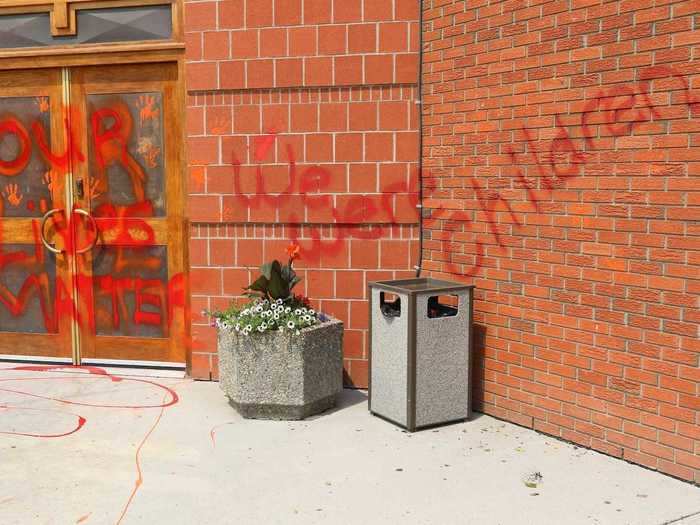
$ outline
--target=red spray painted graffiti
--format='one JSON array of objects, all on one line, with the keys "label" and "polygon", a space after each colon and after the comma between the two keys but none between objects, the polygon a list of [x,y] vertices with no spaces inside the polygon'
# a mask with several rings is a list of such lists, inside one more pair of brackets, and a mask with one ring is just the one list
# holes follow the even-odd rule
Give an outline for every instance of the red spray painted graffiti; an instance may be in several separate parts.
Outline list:
[{"label": "red spray painted graffiti", "polygon": [[19,151],[13,160],[0,160],[0,174],[7,176],[15,176],[22,172],[29,162],[30,150],[31,145],[29,135],[27,131],[20,121],[13,117],[8,117],[0,123],[0,140],[5,135],[9,134],[14,136],[19,142]]},{"label": "red spray painted graffiti", "polygon": [[[279,211],[289,204],[294,197],[300,197],[301,207],[317,214],[329,215],[336,227],[330,239],[323,239],[321,229],[317,226],[309,226],[310,243],[301,237],[301,225],[307,224],[302,213],[293,212],[287,215],[284,222],[291,225],[291,240],[301,245],[303,259],[308,260],[318,259],[322,253],[331,256],[337,254],[343,247],[345,240],[352,238],[371,240],[385,237],[387,227],[382,224],[399,224],[392,201],[394,194],[406,194],[409,207],[415,210],[418,203],[417,177],[412,182],[398,181],[387,185],[380,195],[353,195],[341,206],[334,204],[332,195],[321,193],[331,187],[332,175],[329,170],[317,165],[305,167],[299,174],[295,154],[291,146],[287,145],[286,150],[289,166],[287,187],[277,194],[267,190],[262,166],[258,164],[255,169],[255,192],[247,195],[242,188],[241,164],[234,151],[232,155],[233,175],[233,191],[236,198],[236,205],[243,208],[256,209],[266,206]],[[271,132],[256,139],[253,156],[256,161],[262,160],[277,140],[277,133]],[[367,228],[354,228],[349,232],[345,225],[367,225]],[[417,214],[414,223],[418,221]]]},{"label": "red spray painted graffiti", "polygon": [[[88,101],[90,112],[89,158],[80,150],[82,114],[73,109],[63,109],[65,151],[52,152],[47,131],[49,104],[47,97],[21,99],[24,105],[17,103],[0,118],[0,144],[4,145],[0,159],[0,174],[18,179],[22,174],[25,184],[7,186],[0,201],[0,217],[7,217],[7,210],[16,210],[12,216],[25,217],[18,209],[24,198],[22,189],[36,192],[38,181],[26,179],[43,166],[46,172],[40,181],[49,191],[50,198],[42,196],[25,201],[31,216],[45,213],[62,200],[60,190],[69,167],[74,171],[89,159],[94,177],[87,190],[86,200],[94,202],[92,213],[97,231],[89,232],[89,225],[75,210],[54,212],[48,226],[66,254],[89,248],[91,234],[108,240],[108,262],[97,268],[100,254],[94,255],[92,268],[80,256],[73,284],[49,268],[53,263],[42,246],[39,218],[31,218],[33,244],[6,242],[5,228],[0,228],[0,273],[22,279],[19,288],[0,282],[0,303],[15,319],[24,316],[34,300],[38,300],[45,330],[55,334],[61,318],[69,316],[92,331],[100,329],[130,336],[140,326],[160,327],[154,334],[166,338],[175,316],[175,309],[186,307],[185,274],[179,273],[167,278],[167,256],[158,252],[155,233],[146,219],[160,215],[152,197],[162,198],[154,181],[163,183],[161,101],[160,94],[140,95],[100,96]],[[118,182],[119,172],[126,173],[128,185]],[[121,198],[115,202],[109,194],[110,185],[115,185],[113,194]],[[28,129],[32,130],[34,149]],[[77,307],[81,300],[85,308]]]},{"label": "red spray painted graffiti", "polygon": [[[101,235],[110,234],[117,249],[111,272],[95,277],[89,272],[78,273],[76,289],[86,298],[108,297],[110,306],[106,313],[88,309],[87,319],[77,319],[71,283],[63,282],[60,276],[55,276],[55,298],[51,301],[50,274],[45,271],[46,257],[40,243],[37,220],[32,219],[33,251],[14,250],[4,245],[0,249],[0,271],[22,268],[27,274],[17,292],[0,282],[0,305],[14,316],[22,316],[31,301],[38,300],[46,329],[54,332],[61,317],[68,314],[95,330],[99,317],[117,331],[127,325],[160,327],[165,334],[173,318],[173,310],[186,305],[184,276],[172,275],[167,282],[157,278],[114,276],[121,271],[155,270],[164,263],[154,256],[130,254],[124,247],[155,247],[155,235],[144,218],[153,216],[156,209],[146,193],[147,167],[157,163],[159,148],[144,138],[136,149],[130,147],[132,137],[140,131],[126,103],[99,106],[90,116],[93,156],[99,177],[106,178],[108,170],[118,164],[128,176],[134,202],[119,205],[106,199],[94,209]],[[612,138],[628,135],[641,125],[664,117],[650,92],[650,81],[663,78],[676,83],[682,99],[692,116],[700,115],[700,104],[684,75],[670,67],[656,67],[640,70],[640,83],[601,90],[583,106],[576,123],[569,115],[554,115],[556,135],[545,147],[529,128],[521,128],[520,150],[510,143],[506,152],[510,157],[517,186],[525,190],[527,202],[540,211],[539,187],[547,191],[560,187],[565,179],[580,176],[589,154],[596,149],[595,127],[602,127]],[[245,194],[241,182],[241,163],[233,154],[233,187],[237,205],[252,209],[268,206],[281,209],[299,197],[304,208],[329,217],[336,226],[330,238],[324,238],[321,227],[306,223],[301,213],[291,212],[286,218],[293,240],[301,243],[306,259],[338,253],[348,238],[377,239],[385,235],[388,225],[398,224],[392,202],[394,194],[406,194],[409,207],[418,205],[418,193],[411,183],[399,182],[386,186],[378,196],[354,195],[340,202],[322,191],[331,189],[332,173],[320,166],[298,167],[293,150],[288,146],[289,175],[286,188],[275,194],[267,189],[261,165],[256,166],[254,194]],[[430,219],[446,221],[442,232],[432,232],[447,256],[443,269],[466,276],[474,275],[482,265],[487,243],[506,248],[505,234],[497,215],[505,212],[513,225],[522,225],[510,202],[497,190],[486,188],[473,176],[468,179],[477,206],[476,210],[452,209],[439,204],[433,208]],[[67,166],[87,162],[87,154],[80,150],[79,115],[65,111],[66,142],[64,152],[52,152],[43,121],[37,120],[27,125],[12,114],[0,120],[0,140],[12,138],[17,145],[15,155],[0,159],[0,174],[16,179],[32,160],[32,143],[48,168],[45,183],[53,194]],[[66,250],[71,250],[83,241],[74,234],[79,218],[73,213],[54,216],[54,227]],[[17,186],[6,186],[0,206],[18,208],[23,202],[33,211],[36,201],[24,198]],[[140,99],[136,118],[141,125],[159,117],[162,113],[155,100]],[[272,132],[255,140],[254,159],[259,163],[277,142],[277,134]],[[454,253],[454,246],[472,243],[471,253]],[[37,211],[46,212],[51,202],[39,198]],[[528,164],[536,168],[536,173],[525,171]],[[302,238],[302,224],[309,237]],[[480,237],[490,234],[492,243]],[[480,222],[487,231],[474,227]]]},{"label": "red spray painted graffiti", "polygon": [[[167,281],[137,277],[115,277],[111,274],[94,276],[90,273],[78,273],[76,277],[78,290],[77,297],[90,303],[95,292],[109,295],[112,299],[112,323],[116,329],[131,318],[134,324],[162,326],[165,334],[174,319],[174,309],[186,307],[186,289],[185,274],[177,273]],[[34,250],[31,255],[23,251],[9,252],[0,242],[0,272],[7,267],[22,267],[29,273],[17,294],[13,294],[7,286],[0,282],[0,303],[14,316],[21,316],[26,310],[29,302],[38,296],[45,327],[49,332],[55,332],[60,318],[65,315],[74,318],[81,327],[84,322],[92,331],[96,327],[94,309],[87,308],[88,319],[82,319],[75,309],[71,287],[59,274],[54,279],[56,289],[55,300],[51,301],[49,286],[49,272],[45,269],[46,256],[39,237],[39,220],[32,220]],[[110,232],[130,248],[154,245],[154,232],[146,222],[140,219],[128,219],[123,216],[115,218],[110,217],[100,222],[99,232]],[[159,259],[151,257],[125,255],[123,250],[118,250],[112,268],[117,275],[127,269],[132,269],[136,273],[142,268],[157,269],[161,263]],[[76,244],[74,223],[80,216],[74,213],[66,219],[62,214],[56,222],[56,234],[63,239],[64,250],[70,251]],[[131,315],[125,315],[125,293],[133,294],[135,306]],[[134,231],[144,232],[141,238],[136,239],[132,237]],[[152,307],[147,311],[146,306]]]},{"label": "red spray painted graffiti", "polygon": [[[555,136],[544,147],[530,129],[520,127],[522,150],[517,150],[512,143],[506,145],[506,153],[511,159],[517,186],[524,190],[527,201],[537,212],[541,211],[540,200],[547,197],[536,192],[538,187],[547,192],[561,187],[567,178],[580,176],[590,153],[596,149],[595,134],[599,125],[612,137],[628,136],[640,125],[663,117],[650,92],[650,80],[657,78],[674,79],[682,93],[683,102],[694,116],[700,113],[700,102],[691,91],[686,76],[672,68],[660,66],[640,70],[640,83],[602,89],[585,104],[576,122],[571,122],[571,115],[554,115]],[[301,196],[301,205],[309,210],[326,211],[336,225],[330,238],[323,238],[319,227],[306,224],[301,215],[289,214],[283,222],[290,224],[291,240],[301,242],[305,258],[317,259],[321,253],[332,256],[341,250],[346,238],[377,239],[384,235],[386,228],[381,225],[372,225],[365,229],[353,229],[351,235],[343,225],[371,224],[374,217],[388,217],[388,224],[396,223],[391,201],[392,193],[408,193],[408,203],[413,209],[418,203],[417,189],[402,182],[386,187],[379,204],[365,195],[351,196],[343,207],[334,207],[332,195],[318,193],[330,186],[331,172],[319,166],[309,166],[299,173],[291,147],[287,147],[289,168],[288,187],[275,194],[266,188],[262,166],[255,166],[255,189],[246,193],[241,186],[242,167],[234,151],[232,160],[234,189],[237,204],[243,208],[258,209],[264,206],[281,211],[294,196]],[[466,178],[478,208],[472,210],[452,209],[439,204],[431,209],[430,219],[445,221],[441,232],[433,232],[443,254],[452,254],[456,246],[473,245],[471,252],[449,255],[443,265],[444,272],[468,276],[474,276],[483,264],[487,243],[506,248],[504,221],[498,218],[504,212],[513,226],[523,225],[508,199],[498,190],[485,188],[473,175]],[[254,140],[253,159],[258,162],[265,158],[277,139],[276,133],[271,132]],[[526,173],[523,164],[532,164],[538,173]],[[302,224],[311,237],[311,241],[301,239]],[[483,235],[488,235],[494,240],[489,242]],[[470,232],[472,241],[466,241]]]},{"label": "red spray painted graffiti", "polygon": [[[658,66],[640,70],[640,82],[634,85],[617,86],[600,91],[586,103],[577,122],[564,125],[562,114],[554,116],[556,135],[550,142],[548,147],[540,147],[531,130],[521,127],[527,152],[514,150],[513,144],[508,144],[506,152],[510,157],[518,186],[525,190],[527,201],[535,211],[540,212],[540,199],[536,196],[537,178],[541,180],[541,187],[547,192],[560,187],[567,178],[580,176],[588,154],[596,149],[595,132],[590,126],[601,125],[612,138],[630,135],[640,125],[663,117],[659,107],[654,104],[649,93],[649,81],[653,79],[672,79],[678,82],[683,97],[682,104],[686,106],[691,117],[700,116],[700,99],[693,94],[685,76],[672,67]],[[484,216],[483,221],[500,249],[507,247],[498,226],[504,224],[493,216],[497,208],[508,213],[514,225],[522,225],[508,201],[497,190],[483,190],[474,176],[469,176],[469,182],[472,187],[479,210]],[[474,232],[474,221],[470,212],[450,210],[439,205],[432,210],[432,218],[460,225],[454,228],[444,227],[441,248],[444,253],[451,252],[450,246],[455,242],[456,229],[471,230],[476,238],[480,232]],[[460,263],[449,261],[443,264],[443,272],[470,276],[475,275],[481,267],[485,251],[485,242],[475,238],[472,261]],[[521,165],[528,164],[528,158],[537,171],[537,177],[528,177]],[[576,136],[583,137],[581,146],[577,145]],[[543,156],[539,151],[547,151]]]}]

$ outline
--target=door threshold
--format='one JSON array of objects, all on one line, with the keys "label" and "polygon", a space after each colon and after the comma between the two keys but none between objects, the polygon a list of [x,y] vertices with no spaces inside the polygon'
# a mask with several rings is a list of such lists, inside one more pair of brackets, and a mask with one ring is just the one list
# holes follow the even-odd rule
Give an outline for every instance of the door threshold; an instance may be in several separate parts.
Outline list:
[{"label": "door threshold", "polygon": [[185,363],[179,363],[152,361],[139,361],[108,359],[83,359],[80,363],[84,366],[88,366],[99,367],[109,374],[115,376],[132,376],[166,378],[174,378],[181,379],[186,377],[186,367]]},{"label": "door threshold", "polygon": [[[166,361],[130,361],[122,359],[82,359],[82,366],[92,366],[102,368],[110,375],[141,375],[159,377],[185,377],[186,367],[185,363],[173,363]],[[0,370],[3,363],[12,364],[52,365],[69,367],[73,366],[73,360],[63,357],[52,357],[25,355],[16,355],[0,354]]]},{"label": "door threshold", "polygon": [[63,365],[72,366],[72,361],[70,358],[66,358],[42,356],[34,356],[16,355],[0,354],[0,362],[17,363],[30,363],[35,364],[58,365]]},{"label": "door threshold", "polygon": [[185,363],[154,361],[132,360],[106,359],[82,359],[81,364],[85,366],[95,366],[100,367],[102,366],[118,368],[130,368],[147,369],[164,370],[185,371],[186,367]]},{"label": "door threshold", "polygon": [[121,360],[115,359],[82,359],[80,363],[84,366],[90,366],[102,368],[109,374],[117,376],[139,376],[165,378],[186,378],[186,363],[181,363],[154,361]]}]

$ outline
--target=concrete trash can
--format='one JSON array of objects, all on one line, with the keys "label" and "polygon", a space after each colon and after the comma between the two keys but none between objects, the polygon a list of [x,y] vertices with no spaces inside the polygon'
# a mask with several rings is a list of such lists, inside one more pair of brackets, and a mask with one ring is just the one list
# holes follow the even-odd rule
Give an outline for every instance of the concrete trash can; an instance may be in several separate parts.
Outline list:
[{"label": "concrete trash can", "polygon": [[371,413],[407,429],[412,432],[420,428],[469,419],[471,415],[471,387],[470,383],[472,336],[473,300],[473,286],[427,278],[369,282],[370,333],[369,408]]}]

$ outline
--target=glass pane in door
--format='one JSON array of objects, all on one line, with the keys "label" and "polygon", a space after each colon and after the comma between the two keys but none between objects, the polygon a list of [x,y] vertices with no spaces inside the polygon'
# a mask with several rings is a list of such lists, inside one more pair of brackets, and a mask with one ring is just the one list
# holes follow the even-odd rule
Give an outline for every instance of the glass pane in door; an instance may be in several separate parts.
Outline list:
[{"label": "glass pane in door", "polygon": [[93,265],[93,290],[96,334],[144,337],[167,337],[169,321],[167,246],[132,247],[114,246],[97,247]]},{"label": "glass pane in door", "polygon": [[0,172],[1,216],[6,217],[41,217],[51,205],[51,189],[59,174],[51,173],[46,159],[52,153],[47,145],[51,144],[50,107],[49,97],[8,97],[0,99]]},{"label": "glass pane in door", "polygon": [[165,217],[164,178],[165,171],[163,134],[162,95],[158,92],[144,92],[142,93],[92,94],[87,97],[89,121],[89,155],[93,214],[97,217],[113,216],[120,213],[132,217]]},{"label": "glass pane in door", "polygon": [[0,244],[0,332],[53,333],[58,333],[58,319],[55,304],[56,265],[55,256],[39,244],[35,246],[19,244]]}]

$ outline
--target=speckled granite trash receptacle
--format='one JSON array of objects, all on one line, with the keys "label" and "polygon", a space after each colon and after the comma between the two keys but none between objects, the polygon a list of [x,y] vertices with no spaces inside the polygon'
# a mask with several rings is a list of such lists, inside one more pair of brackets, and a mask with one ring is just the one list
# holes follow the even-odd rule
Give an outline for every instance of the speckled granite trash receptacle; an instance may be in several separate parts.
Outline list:
[{"label": "speckled granite trash receptacle", "polygon": [[332,320],[301,330],[299,335],[286,332],[269,332],[244,336],[232,331],[218,329],[219,382],[220,387],[228,397],[232,406],[245,418],[298,420],[324,411],[335,406],[336,397],[343,387],[343,364],[342,360],[343,326],[341,320]]},{"label": "speckled granite trash receptacle", "polygon": [[[440,424],[469,419],[471,415],[470,377],[471,363],[473,300],[473,286],[427,278],[369,282],[370,335],[369,409],[371,413],[388,420],[411,431]],[[438,297],[450,296],[453,305],[439,303]],[[399,302],[387,300],[389,294],[397,297]]]}]

